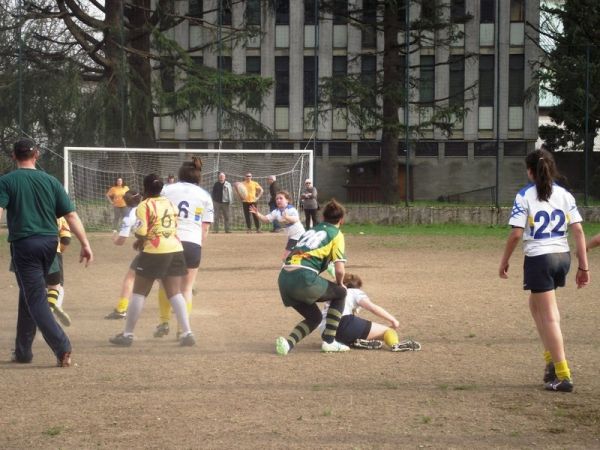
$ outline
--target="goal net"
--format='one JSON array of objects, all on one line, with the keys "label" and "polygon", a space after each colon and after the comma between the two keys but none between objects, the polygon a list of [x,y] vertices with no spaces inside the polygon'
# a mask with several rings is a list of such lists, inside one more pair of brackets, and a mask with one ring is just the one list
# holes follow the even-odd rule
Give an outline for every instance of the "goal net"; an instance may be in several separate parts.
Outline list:
[{"label": "goal net", "polygon": [[[299,209],[299,199],[304,180],[312,177],[313,157],[313,150],[259,150],[223,149],[217,150],[197,149],[164,149],[64,147],[64,180],[65,188],[76,205],[77,211],[85,225],[91,229],[108,230],[112,227],[113,210],[105,194],[118,178],[122,178],[128,188],[143,192],[143,178],[153,172],[163,177],[165,184],[169,175],[177,175],[182,162],[199,156],[203,163],[201,186],[210,193],[219,173],[224,171],[227,180],[233,185],[236,181],[243,181],[245,173],[252,172],[253,180],[259,183],[265,192],[258,202],[258,208],[264,214],[268,213],[269,190],[267,179],[270,175],[275,175],[280,188],[289,192],[294,205]],[[230,211],[230,220],[233,229],[246,229],[240,200],[235,194]]]}]

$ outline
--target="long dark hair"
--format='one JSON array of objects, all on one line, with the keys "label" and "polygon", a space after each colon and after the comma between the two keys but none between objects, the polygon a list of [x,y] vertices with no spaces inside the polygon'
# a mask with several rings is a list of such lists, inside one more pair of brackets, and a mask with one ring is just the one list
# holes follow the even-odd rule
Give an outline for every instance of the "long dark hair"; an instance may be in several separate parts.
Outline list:
[{"label": "long dark hair", "polygon": [[156,197],[160,196],[162,189],[164,184],[161,178],[156,174],[150,174],[145,177],[143,181],[145,198]]},{"label": "long dark hair", "polygon": [[187,161],[183,162],[180,168],[178,174],[180,182],[181,181],[192,183],[199,184],[201,179],[201,172],[203,164],[201,159],[198,157],[193,157],[191,161]]},{"label": "long dark hair", "polygon": [[565,178],[558,172],[554,158],[552,154],[546,150],[542,149],[538,149],[531,153],[526,158],[526,166],[531,172],[536,186],[538,198],[541,201],[548,201],[552,193],[552,186],[554,181],[559,181],[562,185],[566,182]]}]

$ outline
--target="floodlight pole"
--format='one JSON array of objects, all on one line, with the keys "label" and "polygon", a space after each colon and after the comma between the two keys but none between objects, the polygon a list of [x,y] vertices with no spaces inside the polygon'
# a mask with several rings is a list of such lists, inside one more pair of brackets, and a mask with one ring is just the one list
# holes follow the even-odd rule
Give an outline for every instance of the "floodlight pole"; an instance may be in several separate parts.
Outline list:
[{"label": "floodlight pole", "polygon": [[218,0],[218,27],[217,31],[218,51],[217,71],[218,79],[218,97],[217,120],[217,125],[218,141],[221,142],[222,116],[222,78],[221,80],[222,72],[222,17],[223,13],[222,0]]},{"label": "floodlight pole", "polygon": [[22,0],[18,0],[18,15],[19,19],[18,34],[18,116],[19,134],[21,135],[23,132],[23,85],[22,62]]},{"label": "floodlight pole", "polygon": [[585,123],[584,152],[584,202],[585,206],[588,206],[589,194],[589,161],[591,149],[590,150],[589,129],[589,102],[590,80],[590,45],[589,42],[586,46],[586,76],[585,99]]},{"label": "floodlight pole", "polygon": [[497,11],[496,12],[496,60],[496,88],[495,109],[496,147],[496,173],[495,206],[496,210],[499,210],[500,204],[499,198],[500,194],[500,166],[501,162],[500,153],[500,113],[499,115],[500,107],[500,10],[500,1],[496,0]]},{"label": "floodlight pole", "polygon": [[409,111],[409,93],[410,85],[409,81],[410,69],[409,59],[410,53],[410,0],[405,0],[405,64],[405,71],[404,88],[405,92],[404,113],[405,137],[405,206],[409,207],[410,173],[410,160]]}]

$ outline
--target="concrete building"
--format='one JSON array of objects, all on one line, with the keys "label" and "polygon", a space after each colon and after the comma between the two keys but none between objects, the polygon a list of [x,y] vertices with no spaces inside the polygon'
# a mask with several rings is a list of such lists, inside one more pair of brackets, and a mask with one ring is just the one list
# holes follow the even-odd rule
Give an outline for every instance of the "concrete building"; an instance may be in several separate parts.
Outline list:
[{"label": "concrete building", "polygon": [[[537,139],[538,111],[535,100],[529,101],[523,93],[531,81],[530,61],[538,57],[535,30],[539,21],[539,0],[442,0],[447,6],[442,9],[448,17],[461,12],[472,17],[464,24],[455,24],[464,31],[464,38],[457,40],[449,47],[425,47],[410,55],[410,65],[420,66],[421,77],[426,76],[433,100],[448,99],[454,86],[474,86],[473,95],[463,97],[467,111],[462,121],[458,119],[451,137],[432,129],[411,140],[409,164],[411,168],[410,191],[414,200],[429,200],[449,195],[473,191],[488,199],[498,175],[500,202],[511,202],[516,189],[525,181],[524,156],[534,148]],[[382,33],[369,35],[335,15],[325,15],[315,25],[314,0],[276,0],[276,11],[268,8],[265,1],[189,0],[176,2],[179,11],[216,24],[218,20],[219,1],[224,11],[222,22],[225,26],[240,26],[246,20],[261,27],[262,36],[232,48],[222,47],[221,68],[238,73],[257,73],[274,79],[276,85],[259,119],[277,133],[277,141],[257,142],[237,138],[221,128],[215,111],[187,121],[176,122],[166,116],[156,121],[157,136],[162,146],[189,148],[217,148],[220,137],[224,147],[255,148],[306,148],[316,136],[315,184],[326,195],[345,200],[347,196],[348,165],[378,159],[380,134],[365,138],[334,111],[320,123],[315,137],[314,124],[307,118],[313,104],[315,80],[315,53],[318,57],[318,77],[329,77],[336,72],[349,73],[382,66],[382,58],[372,56],[375,49],[383,49]],[[174,38],[185,48],[200,48],[211,39],[210,31],[185,22],[176,29]],[[201,49],[191,54],[202,64],[217,67],[217,49]],[[475,54],[457,67],[442,63],[451,55]],[[362,8],[371,0],[350,0],[350,6],[341,1],[340,8]],[[419,17],[420,5],[411,2],[410,17]],[[399,163],[406,164],[406,153],[399,144]],[[410,94],[416,99],[427,94],[421,88]],[[410,122],[419,121],[418,114],[411,110]]]}]

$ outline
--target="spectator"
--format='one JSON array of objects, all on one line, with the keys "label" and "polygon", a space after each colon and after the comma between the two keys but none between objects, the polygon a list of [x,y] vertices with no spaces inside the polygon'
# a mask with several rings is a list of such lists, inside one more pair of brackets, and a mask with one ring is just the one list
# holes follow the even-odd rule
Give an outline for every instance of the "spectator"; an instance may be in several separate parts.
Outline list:
[{"label": "spectator", "polygon": [[236,191],[242,202],[243,208],[243,212],[247,228],[247,233],[251,233],[251,220],[250,216],[252,216],[256,229],[257,233],[261,233],[260,226],[260,221],[256,215],[251,214],[250,209],[251,206],[256,207],[256,203],[264,192],[263,188],[256,182],[252,180],[252,175],[249,171],[245,176],[244,180],[241,184],[244,190],[244,196],[239,192]]},{"label": "spectator", "polygon": [[317,210],[319,209],[317,189],[312,185],[312,179],[305,179],[305,186],[301,194],[302,204],[304,210],[305,216],[305,227],[307,230],[313,227],[318,223],[317,218]]},{"label": "spectator", "polygon": [[212,196],[214,211],[214,232],[219,233],[219,217],[222,216],[224,225],[225,233],[231,233],[230,228],[230,205],[233,199],[233,195],[232,186],[230,182],[226,180],[226,176],[224,172],[219,172],[218,177],[218,181],[213,185],[212,192]]},{"label": "spectator", "polygon": [[113,225],[113,231],[116,231],[120,225],[122,220],[127,216],[129,210],[123,198],[124,194],[130,189],[125,184],[122,178],[118,177],[115,181],[115,184],[110,188],[106,194],[107,198],[113,207],[114,212]]}]

